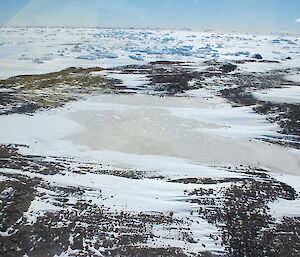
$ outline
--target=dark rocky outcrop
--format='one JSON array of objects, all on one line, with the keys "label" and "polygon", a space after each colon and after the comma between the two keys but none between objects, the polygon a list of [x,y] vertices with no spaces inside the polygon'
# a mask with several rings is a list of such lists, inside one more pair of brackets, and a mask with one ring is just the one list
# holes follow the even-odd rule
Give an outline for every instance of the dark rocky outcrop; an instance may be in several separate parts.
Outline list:
[{"label": "dark rocky outcrop", "polygon": [[259,54],[254,54],[252,57],[252,58],[259,59],[260,60],[264,58]]}]

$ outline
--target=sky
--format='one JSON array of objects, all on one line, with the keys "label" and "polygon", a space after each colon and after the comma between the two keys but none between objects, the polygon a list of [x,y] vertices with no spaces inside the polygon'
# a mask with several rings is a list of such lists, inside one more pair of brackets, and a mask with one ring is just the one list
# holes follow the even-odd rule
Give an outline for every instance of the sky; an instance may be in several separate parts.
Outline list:
[{"label": "sky", "polygon": [[223,31],[276,32],[300,32],[300,0],[0,0],[0,25],[5,26],[72,26],[89,27],[93,26],[104,27],[127,27],[144,28],[148,27],[171,28],[179,29],[184,28],[189,28],[194,30],[213,29],[211,30]]}]

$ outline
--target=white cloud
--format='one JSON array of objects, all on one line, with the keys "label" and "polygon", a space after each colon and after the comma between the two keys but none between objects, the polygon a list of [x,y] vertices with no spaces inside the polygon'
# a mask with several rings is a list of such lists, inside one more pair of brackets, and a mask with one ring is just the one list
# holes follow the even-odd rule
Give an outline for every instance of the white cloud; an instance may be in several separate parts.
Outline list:
[{"label": "white cloud", "polygon": [[300,18],[297,18],[295,21],[295,22],[300,23]]}]

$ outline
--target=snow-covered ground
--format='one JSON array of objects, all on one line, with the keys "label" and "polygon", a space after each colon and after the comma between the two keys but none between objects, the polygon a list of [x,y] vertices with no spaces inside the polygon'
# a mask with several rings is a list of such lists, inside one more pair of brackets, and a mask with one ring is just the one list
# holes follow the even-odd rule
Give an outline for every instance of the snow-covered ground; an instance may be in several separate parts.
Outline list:
[{"label": "snow-covered ground", "polygon": [[[197,209],[198,205],[187,201],[191,197],[183,193],[199,188],[199,184],[170,183],[167,179],[198,178],[241,178],[247,176],[240,173],[232,173],[226,169],[244,165],[270,171],[273,177],[294,187],[298,192],[300,183],[300,151],[278,145],[266,143],[257,139],[272,136],[278,136],[278,125],[269,123],[264,116],[254,113],[251,107],[233,107],[227,102],[206,89],[202,88],[187,92],[179,97],[163,97],[138,94],[132,95],[102,95],[90,96],[85,99],[67,104],[63,107],[46,111],[40,111],[32,115],[16,114],[0,116],[0,144],[22,144],[30,146],[21,150],[22,154],[69,157],[84,162],[90,161],[103,164],[105,168],[142,170],[147,173],[162,176],[165,180],[155,180],[147,177],[139,180],[102,174],[78,174],[67,171],[63,174],[47,175],[8,169],[3,169],[2,174],[19,174],[33,178],[38,178],[51,185],[62,187],[80,187],[90,189],[89,193],[83,196],[85,200],[99,206],[103,205],[116,211],[139,212],[172,212],[176,217],[185,218],[190,217],[190,212]],[[300,67],[300,47],[297,35],[250,35],[220,34],[209,32],[150,30],[130,30],[63,28],[0,28],[0,78],[4,79],[14,75],[42,73],[60,70],[72,66],[91,67],[89,66],[112,67],[133,64],[143,64],[159,60],[171,60],[192,62],[195,69],[202,70],[204,61],[214,59],[222,61],[243,60],[253,60],[253,54],[261,54],[264,60],[279,61],[279,63],[255,62],[246,62],[239,65],[239,70],[247,72]],[[215,227],[204,220],[194,217],[191,220],[191,230],[195,237],[203,239],[205,247],[199,243],[180,246],[180,241],[168,239],[160,243],[160,246],[182,247],[195,252],[206,250],[224,250],[223,246],[209,238],[209,234],[220,235]],[[25,214],[29,223],[48,212],[59,212],[61,208],[53,204],[53,193],[40,188],[44,196],[37,196]],[[255,96],[262,100],[298,103],[300,98],[298,87],[285,87],[255,92]],[[278,219],[286,215],[299,215],[299,203],[281,199],[281,201],[270,204],[272,215]],[[123,80],[125,85],[134,89],[141,84],[148,83],[144,75],[120,74],[102,71],[92,75],[97,76],[102,74]],[[154,229],[158,238],[163,238],[166,232],[158,224]],[[201,185],[202,188],[217,190],[220,184]],[[297,81],[298,77],[294,75],[289,80]],[[79,200],[68,198],[70,202]],[[96,194],[101,191],[102,198]],[[225,183],[223,187],[230,186]]]},{"label": "snow-covered ground", "polygon": [[292,103],[299,104],[300,102],[300,86],[286,87],[286,86],[282,88],[274,88],[266,90],[262,90],[254,92],[254,96],[260,100],[273,102],[286,103]]}]

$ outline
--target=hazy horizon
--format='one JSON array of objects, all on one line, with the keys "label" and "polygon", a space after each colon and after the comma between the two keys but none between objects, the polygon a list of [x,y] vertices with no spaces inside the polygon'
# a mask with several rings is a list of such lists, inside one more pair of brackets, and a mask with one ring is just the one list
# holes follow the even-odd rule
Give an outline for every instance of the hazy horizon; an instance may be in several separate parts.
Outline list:
[{"label": "hazy horizon", "polygon": [[198,31],[206,29],[217,31],[267,32],[283,32],[300,33],[300,1],[296,0],[288,0],[284,1],[278,0],[226,0],[212,0],[208,1],[198,0],[154,0],[150,1],[134,0],[114,0],[110,1],[100,0],[17,0],[3,1],[0,1],[0,26],[26,26],[49,27],[86,27],[149,28],[172,29],[181,29],[186,28]]}]

